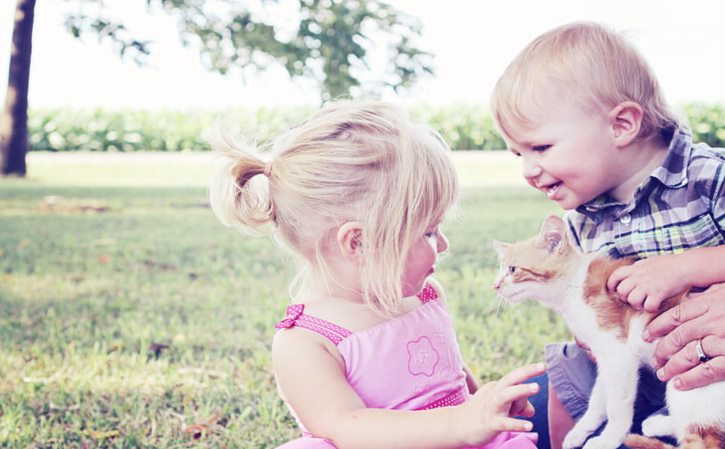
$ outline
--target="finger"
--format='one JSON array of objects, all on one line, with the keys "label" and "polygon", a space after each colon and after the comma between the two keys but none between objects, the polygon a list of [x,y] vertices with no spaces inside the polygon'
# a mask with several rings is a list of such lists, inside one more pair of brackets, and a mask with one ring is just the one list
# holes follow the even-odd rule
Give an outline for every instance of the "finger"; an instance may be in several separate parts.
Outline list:
[{"label": "finger", "polygon": [[654,313],[658,311],[661,304],[664,298],[657,294],[648,295],[643,304],[643,307],[646,312]]},{"label": "finger", "polygon": [[725,380],[725,357],[720,356],[698,365],[692,369],[674,378],[673,382],[675,387],[679,390],[688,390],[708,385],[714,382]]},{"label": "finger", "polygon": [[629,294],[625,299],[630,305],[630,306],[636,310],[642,310],[643,305],[647,298],[647,295],[645,291],[641,289],[635,288]]},{"label": "finger", "polygon": [[[657,371],[657,375],[660,380],[667,381],[676,376],[692,369],[702,363],[699,359],[699,355],[696,349],[698,340],[690,342],[674,355],[662,366]],[[722,355],[718,349],[720,346],[720,341],[717,337],[711,336],[707,336],[699,340],[704,354],[710,357],[714,357]]]},{"label": "finger", "polygon": [[681,350],[676,353],[662,366],[658,368],[656,373],[658,378],[663,381],[667,381],[675,376],[683,373],[697,366],[700,362],[696,349],[697,341],[692,341],[684,346]]},{"label": "finger", "polygon": [[658,368],[672,358],[690,343],[704,337],[708,333],[703,324],[699,325],[698,320],[692,320],[677,327],[664,337],[656,344],[654,356],[654,366]]},{"label": "finger", "polygon": [[684,301],[672,308],[664,312],[655,318],[647,325],[643,336],[646,341],[652,341],[657,338],[670,334],[672,330],[683,324],[701,316],[708,312],[710,303],[701,296],[699,297]]},{"label": "finger", "polygon": [[501,386],[509,386],[519,384],[529,379],[544,373],[546,368],[545,364],[541,363],[536,363],[517,368],[503,376],[498,382]]},{"label": "finger", "polygon": [[529,418],[533,417],[535,414],[535,409],[533,405],[528,401],[526,401],[523,408],[518,412],[517,412],[516,416],[522,417]]},{"label": "finger", "polygon": [[627,278],[618,284],[616,291],[619,296],[621,300],[625,301],[626,299],[635,287],[635,285],[631,278]]},{"label": "finger", "polygon": [[612,273],[608,279],[607,284],[607,289],[611,292],[615,292],[618,285],[621,281],[625,279],[630,275],[632,268],[631,266],[625,266],[617,269]]},{"label": "finger", "polygon": [[535,383],[527,383],[523,384],[519,384],[506,387],[499,390],[499,394],[492,400],[501,404],[511,404],[511,406],[507,406],[505,410],[510,410],[515,402],[518,400],[525,400],[539,391],[539,385]]},{"label": "finger", "polygon": [[494,429],[498,432],[505,431],[521,431],[526,432],[532,430],[533,424],[529,421],[514,418],[506,417],[500,417],[500,416],[493,419],[493,425]]}]

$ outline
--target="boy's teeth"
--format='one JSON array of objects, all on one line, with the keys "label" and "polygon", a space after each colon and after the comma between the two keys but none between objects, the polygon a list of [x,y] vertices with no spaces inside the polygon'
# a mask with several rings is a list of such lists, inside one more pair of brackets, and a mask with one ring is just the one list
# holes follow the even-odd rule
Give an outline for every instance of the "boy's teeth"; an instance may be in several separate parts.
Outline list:
[{"label": "boy's teeth", "polygon": [[560,183],[556,183],[558,184],[555,184],[546,188],[546,193],[549,197],[553,195],[558,189],[560,185]]}]

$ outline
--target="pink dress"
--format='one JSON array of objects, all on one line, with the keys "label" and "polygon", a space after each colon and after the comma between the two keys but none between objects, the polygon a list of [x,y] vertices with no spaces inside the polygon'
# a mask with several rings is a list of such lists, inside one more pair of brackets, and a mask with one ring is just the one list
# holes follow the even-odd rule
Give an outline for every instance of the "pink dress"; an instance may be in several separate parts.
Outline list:
[{"label": "pink dress", "polygon": [[[424,303],[415,309],[395,318],[359,332],[351,332],[332,323],[304,314],[304,304],[290,305],[287,310],[287,317],[276,325],[278,329],[301,327],[322,335],[335,343],[344,362],[346,379],[367,407],[394,410],[423,410],[461,404],[469,397],[464,369],[451,317],[432,286],[427,285],[417,297]],[[490,449],[534,449],[537,438],[536,433],[516,433],[504,432],[481,448]],[[293,409],[288,405],[304,436],[283,445],[279,449],[320,448],[330,449],[335,447],[329,440],[317,438],[309,432],[299,420]]]}]

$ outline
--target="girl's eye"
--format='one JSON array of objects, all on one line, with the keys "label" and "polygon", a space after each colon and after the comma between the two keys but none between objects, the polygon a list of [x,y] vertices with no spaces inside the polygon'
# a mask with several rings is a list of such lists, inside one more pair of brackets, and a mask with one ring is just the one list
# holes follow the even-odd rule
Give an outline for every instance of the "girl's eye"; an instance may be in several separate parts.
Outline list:
[{"label": "girl's eye", "polygon": [[435,230],[426,232],[424,235],[427,238],[431,238],[435,236],[436,236],[437,232],[438,232],[437,229]]},{"label": "girl's eye", "polygon": [[515,274],[515,273],[517,269],[517,267],[513,266],[509,266],[508,270],[509,274]]},{"label": "girl's eye", "polygon": [[552,146],[550,145],[535,145],[537,146],[533,146],[532,149],[535,152],[543,152],[550,148]]}]

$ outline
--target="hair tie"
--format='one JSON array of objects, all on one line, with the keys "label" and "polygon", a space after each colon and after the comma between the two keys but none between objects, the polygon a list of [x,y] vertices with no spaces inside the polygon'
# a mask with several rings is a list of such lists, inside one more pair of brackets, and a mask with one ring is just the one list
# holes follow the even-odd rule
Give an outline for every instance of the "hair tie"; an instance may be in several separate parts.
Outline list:
[{"label": "hair tie", "polygon": [[269,178],[271,173],[272,165],[272,161],[270,161],[265,164],[265,165],[263,173],[265,176]]}]

